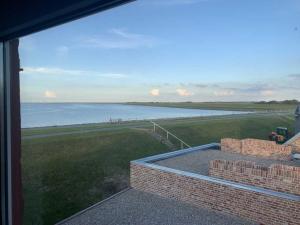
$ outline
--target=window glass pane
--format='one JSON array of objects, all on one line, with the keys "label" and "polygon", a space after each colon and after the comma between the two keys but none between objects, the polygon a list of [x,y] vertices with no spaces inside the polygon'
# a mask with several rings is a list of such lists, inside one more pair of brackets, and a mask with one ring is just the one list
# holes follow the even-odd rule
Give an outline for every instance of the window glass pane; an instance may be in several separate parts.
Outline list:
[{"label": "window glass pane", "polygon": [[[284,142],[295,134],[295,110],[300,97],[299,30],[300,14],[295,2],[255,1],[147,1],[139,1],[28,36],[20,39],[20,53],[22,72],[20,73],[22,130],[22,173],[24,204],[24,224],[54,224],[116,193],[129,187],[129,175],[130,161],[148,156],[210,143],[219,143],[222,138],[254,138],[266,140],[275,138],[271,132],[276,132]],[[208,176],[208,166],[201,170],[202,163],[190,164]],[[205,163],[216,158],[209,156]]]}]

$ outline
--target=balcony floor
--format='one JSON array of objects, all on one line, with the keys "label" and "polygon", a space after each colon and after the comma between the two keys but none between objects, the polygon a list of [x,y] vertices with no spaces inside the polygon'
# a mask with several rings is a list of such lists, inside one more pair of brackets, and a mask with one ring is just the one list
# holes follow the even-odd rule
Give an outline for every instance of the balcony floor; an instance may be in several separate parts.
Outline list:
[{"label": "balcony floor", "polygon": [[116,225],[169,225],[242,225],[256,224],[250,221],[226,214],[202,208],[196,207],[177,201],[160,197],[159,196],[131,189],[128,190],[114,196],[113,197],[98,204],[59,223],[59,225]]},{"label": "balcony floor", "polygon": [[242,160],[255,162],[259,165],[269,166],[272,164],[282,164],[300,167],[300,161],[282,161],[265,158],[246,155],[237,154],[228,152],[221,151],[217,149],[207,149],[209,150],[191,152],[187,154],[160,160],[153,163],[156,164],[167,167],[180,170],[195,173],[208,176],[209,172],[209,162],[216,159],[229,160]]}]

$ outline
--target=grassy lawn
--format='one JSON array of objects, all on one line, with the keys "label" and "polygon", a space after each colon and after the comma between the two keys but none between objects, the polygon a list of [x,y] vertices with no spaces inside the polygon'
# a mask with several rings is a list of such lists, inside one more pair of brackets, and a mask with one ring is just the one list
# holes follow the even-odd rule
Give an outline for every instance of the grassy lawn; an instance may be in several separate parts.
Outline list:
[{"label": "grassy lawn", "polygon": [[142,105],[152,106],[173,107],[183,108],[202,109],[206,109],[227,110],[248,111],[266,111],[273,110],[271,111],[283,110],[292,111],[296,109],[297,104],[285,104],[281,103],[275,104],[262,103],[248,102],[173,102],[143,102],[141,103],[135,102],[131,103],[127,103],[129,104]]},{"label": "grassy lawn", "polygon": [[24,218],[25,224],[52,224],[85,208],[115,193],[128,186],[129,168],[129,161],[133,159],[166,151],[166,147],[145,133],[140,131],[125,129],[120,131],[104,132],[94,132],[86,134],[76,135],[67,135],[59,137],[40,138],[36,139],[23,141],[22,146],[22,155],[23,177],[25,212]]},{"label": "grassy lawn", "polygon": [[[65,135],[53,137],[37,138],[22,141],[22,152],[23,180],[25,211],[24,220],[26,225],[37,224],[52,224],[73,214],[115,193],[128,186],[129,170],[129,161],[135,159],[168,151],[169,149],[144,131],[131,128],[143,126],[150,128],[149,124],[143,121],[126,123],[119,125],[97,124],[72,127],[58,127],[46,129],[26,129],[22,135],[34,135],[44,133],[54,133],[77,129],[105,128],[109,127],[109,130],[99,131],[92,131],[88,133]],[[159,124],[171,131],[190,145],[194,146],[218,141],[223,137],[234,137],[238,138],[251,137],[266,139],[270,131],[274,130],[278,126],[285,126],[292,130],[293,120],[292,115],[281,116],[274,114],[269,116],[256,114],[245,116],[179,119],[159,120]]]},{"label": "grassy lawn", "polygon": [[50,127],[30,128],[28,128],[22,129],[22,137],[27,136],[45,134],[51,134],[59,132],[59,133],[64,132],[75,132],[82,131],[95,130],[100,129],[98,130],[104,129],[108,130],[113,129],[120,129],[134,127],[142,126],[143,127],[149,125],[149,121],[132,121],[128,122],[124,121],[122,123],[118,124],[105,123],[101,123],[77,125],[54,126]]},{"label": "grassy lawn", "polygon": [[288,128],[291,132],[295,128],[293,127],[294,121],[292,116],[288,117],[288,116],[285,117],[276,115],[268,116],[250,116],[239,118],[215,119],[210,121],[208,120],[203,120],[195,121],[191,120],[181,121],[180,120],[175,123],[163,122],[159,124],[178,136],[191,146],[195,146],[209,143],[214,142],[219,142],[221,138],[227,137],[238,138],[252,138],[267,139],[269,133],[279,126],[289,127]]}]

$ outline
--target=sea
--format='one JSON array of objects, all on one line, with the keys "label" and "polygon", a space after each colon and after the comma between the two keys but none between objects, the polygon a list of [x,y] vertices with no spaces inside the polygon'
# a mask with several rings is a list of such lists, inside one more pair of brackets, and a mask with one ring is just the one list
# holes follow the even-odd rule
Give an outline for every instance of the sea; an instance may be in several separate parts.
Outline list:
[{"label": "sea", "polygon": [[215,110],[193,109],[149,106],[135,105],[116,103],[21,103],[21,127],[26,128],[56,126],[82,124],[125,121],[140,120],[162,119],[167,118],[197,117],[212,116],[226,115],[241,114],[246,112],[234,111]]}]

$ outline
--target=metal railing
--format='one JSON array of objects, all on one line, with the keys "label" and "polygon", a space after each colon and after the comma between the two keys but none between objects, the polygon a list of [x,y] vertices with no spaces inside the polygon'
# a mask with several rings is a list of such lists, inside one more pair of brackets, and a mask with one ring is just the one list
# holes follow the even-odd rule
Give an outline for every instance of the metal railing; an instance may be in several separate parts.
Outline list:
[{"label": "metal railing", "polygon": [[169,131],[158,124],[152,121],[150,121],[153,125],[153,132],[155,133],[157,132],[157,128],[161,129],[162,131],[166,133],[166,138],[169,142],[170,140],[170,136],[174,138],[180,142],[181,149],[183,149],[187,147],[187,148],[191,148],[191,146],[189,145],[181,139],[177,137],[177,136],[173,134]]}]

